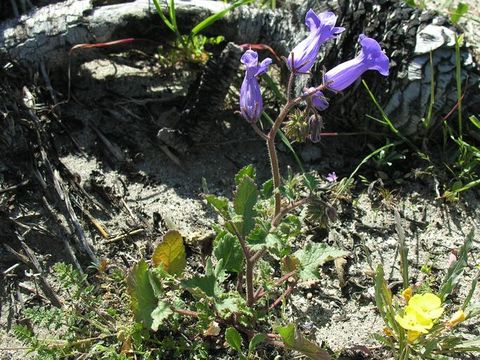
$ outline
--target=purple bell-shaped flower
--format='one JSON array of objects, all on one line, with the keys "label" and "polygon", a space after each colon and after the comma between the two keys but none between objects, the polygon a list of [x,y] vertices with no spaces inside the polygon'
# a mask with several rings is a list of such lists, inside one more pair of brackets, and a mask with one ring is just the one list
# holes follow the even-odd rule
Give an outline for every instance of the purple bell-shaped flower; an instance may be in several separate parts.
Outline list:
[{"label": "purple bell-shaped flower", "polygon": [[378,42],[377,41],[362,34],[359,38],[359,43],[361,44],[362,48],[359,54],[353,59],[345,62],[328,71],[324,76],[324,83],[328,89],[338,92],[342,91],[353,83],[367,70],[375,70],[387,77],[389,73],[389,59],[382,50]]},{"label": "purple bell-shaped flower", "polygon": [[248,50],[241,56],[241,61],[246,67],[246,72],[240,91],[240,110],[243,117],[249,122],[253,124],[259,119],[263,109],[263,102],[260,87],[256,77],[264,73],[268,70],[268,66],[272,63],[272,59],[268,58],[265,59],[258,65],[258,53],[252,50]]},{"label": "purple bell-shaped flower", "polygon": [[331,12],[323,12],[318,15],[311,9],[306,14],[305,22],[311,33],[291,51],[287,59],[287,65],[292,72],[297,73],[305,73],[309,71],[315,63],[320,47],[323,43],[344,31],[344,27],[335,27],[337,16]]}]

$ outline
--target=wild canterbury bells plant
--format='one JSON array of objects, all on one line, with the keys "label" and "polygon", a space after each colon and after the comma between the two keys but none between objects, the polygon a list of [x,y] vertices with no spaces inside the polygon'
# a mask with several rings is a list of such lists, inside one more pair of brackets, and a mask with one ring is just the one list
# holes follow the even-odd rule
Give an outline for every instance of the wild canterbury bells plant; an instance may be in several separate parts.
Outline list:
[{"label": "wild canterbury bells plant", "polygon": [[[258,56],[256,52],[248,49],[240,59],[246,66],[246,74],[240,93],[240,111],[243,117],[252,125],[259,136],[266,140],[271,163],[274,189],[278,190],[281,184],[278,162],[274,143],[275,137],[280,127],[293,107],[306,100],[307,105],[304,116],[308,124],[308,133],[305,137],[309,138],[312,142],[319,142],[323,125],[321,116],[318,112],[328,108],[328,102],[324,94],[325,89],[335,92],[342,91],[352,84],[367,70],[375,70],[387,77],[389,73],[389,60],[382,50],[377,41],[361,33],[359,41],[362,48],[357,56],[353,59],[343,63],[326,72],[322,84],[318,86],[308,88],[299,96],[292,99],[290,95],[295,78],[299,74],[308,73],[316,62],[321,45],[327,41],[335,38],[344,31],[344,27],[335,27],[337,17],[331,12],[323,12],[317,15],[311,8],[306,15],[305,22],[310,31],[309,35],[292,50],[286,60],[287,67],[290,71],[290,76],[287,88],[287,102],[278,116],[268,135],[264,133],[256,126],[256,122],[260,116],[263,108],[263,103],[259,86],[256,77],[266,72],[271,59],[267,58],[258,66]],[[281,198],[280,191],[275,191],[275,218],[281,213]]]},{"label": "wild canterbury bells plant", "polygon": [[[235,177],[236,188],[232,201],[220,196],[208,195],[204,197],[224,221],[214,227],[216,235],[211,256],[204,260],[204,274],[192,274],[186,271],[186,252],[181,235],[176,231],[167,232],[153,254],[150,267],[145,261],[136,264],[129,277],[129,289],[136,319],[155,332],[167,322],[172,323],[180,314],[197,320],[195,326],[187,325],[184,330],[193,337],[198,337],[199,332],[205,336],[219,336],[223,327],[226,342],[238,352],[241,359],[252,358],[257,345],[262,342],[297,350],[317,359],[329,359],[329,354],[300,335],[295,324],[276,326],[271,321],[276,318],[275,309],[279,304],[283,304],[299,282],[320,280],[319,267],[325,263],[347,255],[347,252],[319,243],[308,241],[298,250],[296,244],[304,226],[302,217],[292,210],[307,204],[314,219],[323,224],[335,215],[335,210],[320,198],[326,188],[311,174],[294,175],[290,173],[286,179],[281,179],[275,143],[276,134],[291,111],[302,102],[307,103],[303,109],[297,109],[290,116],[302,130],[303,137],[315,142],[320,141],[323,125],[320,113],[328,108],[327,91],[341,91],[354,82],[366,70],[372,69],[388,75],[388,59],[376,41],[363,35],[359,38],[362,49],[356,58],[338,66],[326,73],[323,84],[304,89],[301,94],[290,95],[296,75],[309,73],[316,62],[321,45],[341,34],[344,28],[335,26],[336,16],[331,12],[316,13],[309,9],[305,21],[310,33],[290,53],[286,60],[290,75],[287,87],[287,101],[267,134],[257,126],[264,105],[258,78],[267,71],[272,62],[269,57],[260,62],[258,53],[248,48],[240,59],[245,66],[245,75],[240,91],[240,114],[267,144],[272,170],[272,179],[257,187],[255,170],[251,165],[244,167]],[[280,265],[274,267],[272,263],[262,260],[267,253],[270,259],[280,259]],[[248,354],[243,354],[242,341],[249,337]],[[332,172],[327,179],[333,185],[338,178]],[[185,301],[185,291],[189,292],[196,301]],[[262,271],[256,271],[260,261]],[[264,333],[273,327],[274,333]]]}]

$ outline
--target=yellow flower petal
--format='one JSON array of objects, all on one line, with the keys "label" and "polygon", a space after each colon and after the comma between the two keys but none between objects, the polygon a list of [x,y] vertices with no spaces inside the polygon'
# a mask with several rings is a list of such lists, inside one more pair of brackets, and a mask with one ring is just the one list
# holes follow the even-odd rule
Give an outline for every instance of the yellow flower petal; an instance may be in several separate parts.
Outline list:
[{"label": "yellow flower petal", "polygon": [[461,309],[457,311],[452,315],[452,317],[446,322],[446,326],[450,327],[451,328],[455,327],[457,325],[462,322],[466,319],[464,311]]},{"label": "yellow flower petal", "polygon": [[441,299],[437,296],[431,293],[426,293],[424,294],[417,294],[412,297],[408,303],[408,307],[412,307],[416,312],[420,313],[425,317],[433,320],[439,318],[443,313],[444,309],[441,303]]},{"label": "yellow flower petal", "polygon": [[408,331],[407,336],[407,341],[410,343],[414,342],[422,333],[421,332],[413,331]]},{"label": "yellow flower petal", "polygon": [[395,319],[399,324],[404,329],[422,333],[428,333],[428,330],[433,327],[433,321],[430,319],[425,317],[420,313],[417,312],[413,309],[408,307],[404,311],[403,316],[396,314]]}]

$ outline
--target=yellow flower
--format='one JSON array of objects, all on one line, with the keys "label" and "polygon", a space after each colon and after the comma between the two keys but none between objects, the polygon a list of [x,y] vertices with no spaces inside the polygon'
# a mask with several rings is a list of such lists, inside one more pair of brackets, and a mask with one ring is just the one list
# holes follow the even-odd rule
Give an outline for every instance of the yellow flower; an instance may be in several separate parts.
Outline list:
[{"label": "yellow flower", "polygon": [[466,319],[464,311],[461,309],[457,311],[452,315],[452,317],[446,322],[446,326],[450,328],[452,328],[454,327],[465,320]]},{"label": "yellow flower", "polygon": [[406,302],[408,303],[412,296],[413,292],[413,291],[411,287],[409,287],[404,290],[403,289],[402,295]]},{"label": "yellow flower", "polygon": [[409,330],[407,333],[407,341],[410,343],[414,342],[422,333],[420,332],[413,331]]},{"label": "yellow flower", "polygon": [[414,309],[425,317],[433,320],[438,319],[443,313],[444,309],[441,303],[441,299],[437,296],[431,293],[427,293],[423,294],[418,294],[413,296],[410,300],[407,307],[410,307]]},{"label": "yellow flower", "polygon": [[[424,294],[418,294],[411,297],[401,316],[399,313],[395,316],[395,320],[399,323],[401,327],[409,331],[409,338],[414,340],[421,334],[426,334],[433,327],[434,321],[440,317],[444,310],[439,297],[431,293]],[[415,335],[414,333],[420,333]]]},{"label": "yellow flower", "polygon": [[433,327],[433,320],[425,317],[414,309],[408,306],[404,310],[403,316],[397,314],[394,319],[399,323],[402,328],[412,331],[425,334]]}]

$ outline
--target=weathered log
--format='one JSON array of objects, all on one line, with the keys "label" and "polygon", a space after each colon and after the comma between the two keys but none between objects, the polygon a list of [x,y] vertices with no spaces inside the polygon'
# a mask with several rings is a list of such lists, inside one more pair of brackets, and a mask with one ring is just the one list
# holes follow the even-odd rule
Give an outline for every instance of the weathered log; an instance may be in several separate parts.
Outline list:
[{"label": "weathered log", "polygon": [[[357,39],[361,32],[378,39],[391,59],[391,70],[388,80],[376,74],[367,74],[364,78],[396,125],[405,135],[414,137],[423,131],[422,119],[427,112],[430,99],[432,72],[435,84],[434,116],[447,115],[455,106],[457,99],[455,80],[455,51],[452,43],[453,31],[459,31],[436,13],[410,8],[402,2],[390,0],[328,0],[320,1],[307,0],[299,3],[291,0],[284,8],[275,11],[245,7],[239,8],[207,30],[213,34],[221,34],[233,43],[265,43],[273,47],[279,55],[286,55],[291,48],[307,34],[303,21],[304,15],[310,6],[317,11],[332,9],[339,17],[338,24],[347,28],[338,40],[329,42],[322,48],[320,57],[324,60],[313,71],[313,80],[306,77],[297,82],[297,93],[310,80],[314,85],[320,82],[323,68],[330,68],[353,57],[358,50]],[[34,66],[43,61],[50,67],[62,66],[67,63],[69,48],[78,43],[99,42],[134,36],[153,40],[158,38],[158,34],[169,35],[161,25],[154,8],[147,0],[139,0],[112,5],[98,6],[90,0],[69,1],[42,8],[16,20],[11,20],[0,24],[0,52],[6,53],[17,60]],[[357,127],[369,127],[373,125],[359,122],[374,111],[374,106],[359,82],[343,94],[332,96],[331,106],[325,115],[326,119]],[[461,55],[463,85],[466,90],[464,101],[464,110],[474,113],[480,112],[480,78],[471,54],[466,48],[462,48]],[[187,28],[212,12],[225,7],[225,3],[205,0],[192,2],[176,0],[178,22]],[[197,117],[191,116],[180,122],[180,130],[189,136],[199,122]],[[204,71],[221,73],[221,68],[215,69],[215,63],[226,66],[214,58]],[[198,109],[199,99],[190,99],[183,113],[188,113],[193,103]],[[206,124],[211,120],[212,112],[197,113],[206,119],[199,123]],[[200,96],[202,91],[193,88],[189,96]],[[82,52],[82,56],[96,56],[91,52]],[[432,60],[430,65],[430,49],[432,53]],[[208,126],[203,132],[208,134]]]}]

